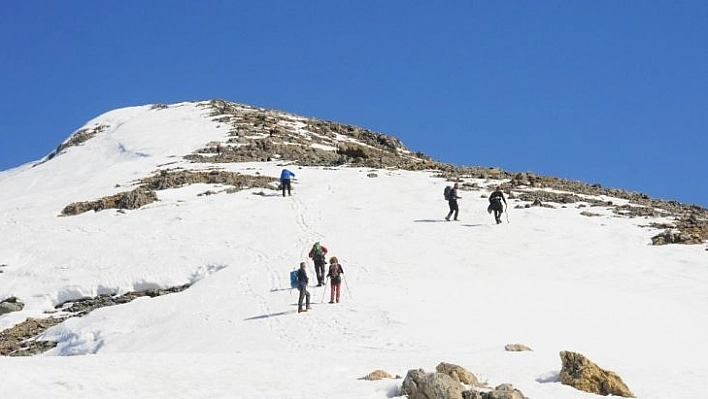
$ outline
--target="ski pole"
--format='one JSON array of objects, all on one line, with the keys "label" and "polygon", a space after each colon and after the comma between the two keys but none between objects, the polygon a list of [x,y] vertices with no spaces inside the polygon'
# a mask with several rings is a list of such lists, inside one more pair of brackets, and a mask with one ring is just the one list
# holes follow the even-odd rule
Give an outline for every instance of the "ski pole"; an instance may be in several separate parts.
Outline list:
[{"label": "ski pole", "polygon": [[350,299],[353,299],[353,296],[349,288],[347,280],[344,274],[342,272],[342,277],[345,284],[346,289],[348,294],[349,294]]},{"label": "ski pole", "polygon": [[507,224],[510,224],[509,219],[508,213],[506,209],[505,210],[506,217],[507,221]]},{"label": "ski pole", "polygon": [[321,301],[320,303],[323,303],[324,301],[325,294],[326,292],[326,288],[329,281],[329,277],[327,275],[326,279],[325,286],[324,284],[323,291]]}]

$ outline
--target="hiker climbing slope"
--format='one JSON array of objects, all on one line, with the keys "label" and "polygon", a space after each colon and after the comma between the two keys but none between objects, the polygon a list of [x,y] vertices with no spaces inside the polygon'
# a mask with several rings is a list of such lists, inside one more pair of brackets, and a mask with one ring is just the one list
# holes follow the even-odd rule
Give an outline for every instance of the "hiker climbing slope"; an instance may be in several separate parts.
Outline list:
[{"label": "hiker climbing slope", "polygon": [[[306,271],[306,265],[305,261],[300,263],[300,268],[297,275],[299,295],[298,304],[298,313],[305,312],[311,309],[310,304],[310,294],[307,288],[308,282],[309,280]],[[305,301],[306,306],[303,310],[303,301]]]},{"label": "hiker climbing slope", "polygon": [[317,286],[321,286],[325,284],[325,266],[326,260],[325,258],[328,251],[327,248],[321,245],[320,242],[316,242],[311,249],[308,255],[311,259],[313,259],[318,282]]},{"label": "hiker climbing slope", "polygon": [[454,212],[454,221],[458,220],[459,207],[458,206],[457,199],[462,198],[457,195],[458,183],[455,183],[453,187],[446,187],[445,192],[445,198],[448,202],[449,208],[449,212],[445,218],[448,222],[453,214]]},{"label": "hiker climbing slope", "polygon": [[340,302],[341,285],[342,279],[343,269],[336,256],[330,258],[330,263],[329,270],[327,276],[331,279],[330,282],[331,290],[330,301],[329,303],[338,303]]},{"label": "hiker climbing slope", "polygon": [[[507,204],[505,197],[499,186],[497,186],[494,192],[490,195],[489,200],[490,204],[487,209],[489,213],[494,212],[494,216],[497,224],[501,224],[501,216],[504,211]],[[503,205],[501,204],[503,200]]]},{"label": "hiker climbing slope", "polygon": [[287,169],[283,169],[281,172],[280,181],[282,190],[282,194],[284,198],[285,197],[286,189],[289,196],[291,195],[291,178],[296,176],[295,175],[295,174]]}]

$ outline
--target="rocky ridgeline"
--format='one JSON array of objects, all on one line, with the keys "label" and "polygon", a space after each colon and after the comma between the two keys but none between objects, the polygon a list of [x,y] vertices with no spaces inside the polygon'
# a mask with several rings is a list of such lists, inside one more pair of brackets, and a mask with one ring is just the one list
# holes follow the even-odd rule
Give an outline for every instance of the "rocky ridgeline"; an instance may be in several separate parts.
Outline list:
[{"label": "rocky ridgeline", "polygon": [[[505,181],[500,186],[511,197],[527,203],[521,207],[541,206],[551,208],[579,203],[578,207],[586,206],[611,208],[616,215],[626,217],[674,217],[675,223],[660,226],[665,230],[651,241],[656,245],[679,243],[694,244],[708,240],[708,210],[699,206],[653,199],[645,194],[553,177],[540,176],[530,172],[510,173],[498,168],[471,166],[456,166],[435,161],[423,153],[409,151],[398,138],[351,125],[302,117],[276,110],[269,110],[222,100],[214,100],[201,105],[210,110],[210,115],[216,123],[229,125],[229,135],[222,141],[207,143],[193,154],[185,154],[184,158],[192,162],[213,165],[236,162],[281,161],[306,166],[344,166],[437,171],[437,176],[452,181],[461,181],[465,178]],[[74,215],[91,210],[114,209],[136,209],[157,200],[156,190],[198,183],[224,184],[233,187],[228,192],[254,187],[271,188],[275,178],[239,175],[231,172],[173,171],[155,171],[155,176],[144,179],[133,190],[96,200],[73,203],[64,208],[62,215]],[[103,130],[105,126],[100,125],[79,131],[57,149],[56,154],[68,146],[81,144]],[[603,196],[627,200],[628,204],[617,204],[599,199]],[[482,190],[478,187],[463,184],[462,190]],[[583,211],[582,215],[598,217],[598,213]],[[158,111],[169,106],[159,105],[152,108]],[[658,228],[656,224],[646,227]]]},{"label": "rocky ridgeline", "polygon": [[[155,297],[180,292],[188,288],[188,284],[164,289],[156,289],[130,292],[123,295],[112,295],[108,294],[67,301],[56,306],[55,309],[60,312],[58,316],[52,316],[45,318],[29,318],[13,327],[0,332],[0,356],[30,356],[44,352],[55,347],[58,343],[50,341],[36,339],[48,329],[72,317],[81,317],[98,308],[117,305],[127,303],[139,297]],[[23,306],[15,297],[0,302],[0,312],[19,311]]]},{"label": "rocky ridgeline", "polygon": [[329,166],[350,165],[377,168],[396,168],[412,170],[433,169],[437,163],[421,153],[412,153],[396,138],[351,125],[302,117],[279,111],[263,109],[221,100],[214,100],[209,103],[211,115],[216,122],[230,125],[229,138],[223,142],[213,142],[186,158],[196,162],[207,162],[212,163],[283,160],[294,160],[303,166]]}]

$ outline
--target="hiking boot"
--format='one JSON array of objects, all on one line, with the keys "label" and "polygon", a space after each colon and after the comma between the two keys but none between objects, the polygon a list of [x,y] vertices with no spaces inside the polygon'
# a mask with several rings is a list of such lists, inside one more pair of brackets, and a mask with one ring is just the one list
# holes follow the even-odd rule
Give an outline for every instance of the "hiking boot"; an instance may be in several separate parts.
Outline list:
[{"label": "hiking boot", "polygon": [[307,306],[305,311],[313,309],[309,306]]},{"label": "hiking boot", "polygon": [[449,216],[446,216],[445,219],[446,221],[450,221],[450,220]]},{"label": "hiking boot", "polygon": [[306,310],[304,310],[301,308],[299,308],[298,311],[298,313],[301,313],[305,311]]}]

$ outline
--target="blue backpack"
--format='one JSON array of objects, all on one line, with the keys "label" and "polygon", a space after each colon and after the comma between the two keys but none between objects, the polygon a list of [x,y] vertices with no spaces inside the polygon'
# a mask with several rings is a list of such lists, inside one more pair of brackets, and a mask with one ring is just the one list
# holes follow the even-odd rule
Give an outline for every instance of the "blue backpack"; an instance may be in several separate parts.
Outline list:
[{"label": "blue backpack", "polygon": [[290,282],[291,288],[298,288],[299,283],[298,278],[298,269],[297,269],[290,271]]}]

